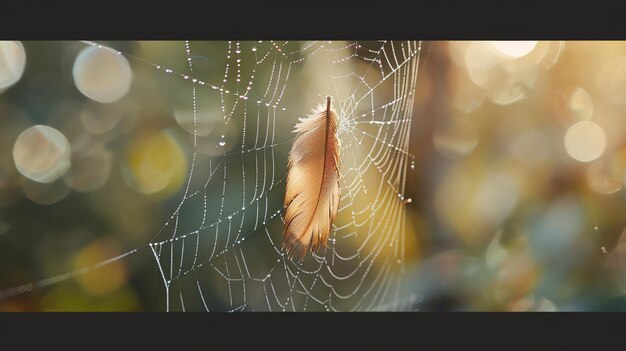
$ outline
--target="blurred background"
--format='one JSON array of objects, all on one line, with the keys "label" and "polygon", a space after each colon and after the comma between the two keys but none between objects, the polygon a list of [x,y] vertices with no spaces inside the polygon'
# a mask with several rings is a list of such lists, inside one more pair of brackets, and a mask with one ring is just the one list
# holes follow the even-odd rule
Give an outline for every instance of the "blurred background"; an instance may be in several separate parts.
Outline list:
[{"label": "blurred background", "polygon": [[[475,42],[422,42],[408,149],[414,158],[414,171],[406,174],[406,203],[408,257],[403,287],[415,311],[565,311],[626,310],[626,114],[626,42],[561,42],[555,41]],[[162,66],[183,73],[187,68],[184,42],[101,42],[114,50],[105,50],[80,42],[0,42],[0,290],[5,289],[0,304],[1,311],[136,311],[160,309],[155,301],[162,288],[151,252],[130,255],[93,271],[37,289],[16,291],[10,288],[92,266],[151,242],[180,202],[192,164],[194,150],[209,159],[231,151],[245,126],[217,130],[212,123],[193,125],[189,85],[160,73]],[[232,48],[226,42],[191,43],[196,54],[188,59],[207,81],[221,81],[227,61],[223,54]],[[267,65],[254,72],[260,76],[275,66]]]}]

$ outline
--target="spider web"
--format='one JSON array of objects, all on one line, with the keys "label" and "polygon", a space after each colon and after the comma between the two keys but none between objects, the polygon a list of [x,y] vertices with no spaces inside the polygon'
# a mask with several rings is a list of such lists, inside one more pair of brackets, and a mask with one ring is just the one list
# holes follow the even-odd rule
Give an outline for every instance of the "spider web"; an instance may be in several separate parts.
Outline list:
[{"label": "spider web", "polygon": [[[412,308],[414,296],[405,297],[401,287],[405,261],[405,206],[412,201],[404,196],[406,173],[414,169],[414,158],[408,151],[411,120],[421,47],[418,41],[344,42],[340,41],[288,42],[268,41],[224,42],[222,82],[209,81],[199,67],[194,42],[181,43],[187,67],[178,70],[122,52],[118,53],[139,64],[146,65],[168,79],[181,81],[188,93],[183,104],[193,118],[187,129],[192,134],[194,150],[186,184],[175,209],[149,243],[92,267],[41,281],[33,285],[44,287],[118,260],[142,250],[149,250],[153,256],[163,299],[156,308],[165,310],[278,311],[401,310]],[[340,118],[338,131],[341,153],[339,210],[331,231],[328,246],[316,254],[308,254],[303,261],[289,260],[281,250],[283,235],[283,203],[288,152],[295,136],[292,131],[299,118],[305,117],[329,95]],[[2,292],[6,296],[32,290],[33,283]],[[208,141],[215,152],[208,155],[198,150]],[[87,45],[107,49],[98,43],[82,42]],[[204,132],[208,122],[211,132]]]}]

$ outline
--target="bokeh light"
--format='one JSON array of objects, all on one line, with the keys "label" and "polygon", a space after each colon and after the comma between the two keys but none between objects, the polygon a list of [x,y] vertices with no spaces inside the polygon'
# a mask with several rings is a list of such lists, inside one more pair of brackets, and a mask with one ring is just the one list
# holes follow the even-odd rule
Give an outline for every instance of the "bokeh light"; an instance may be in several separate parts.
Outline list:
[{"label": "bokeh light", "polygon": [[[126,283],[127,277],[127,271],[123,261],[115,261],[96,270],[96,269],[79,276],[78,281],[81,287],[90,294],[96,296],[104,296],[112,294],[122,287]],[[109,239],[101,239],[89,244],[76,255],[74,259],[74,269],[78,269],[95,265],[112,257],[119,255],[121,252],[118,246]]]},{"label": "bokeh light", "polygon": [[186,175],[187,169],[186,159],[182,149],[174,138],[164,131],[148,131],[135,137],[128,146],[127,151],[127,160],[128,178],[129,184],[139,191],[145,194],[152,194],[159,193],[163,196],[168,196],[175,192],[182,185]]},{"label": "bokeh light", "polygon": [[217,130],[216,134],[218,134],[224,123],[223,115],[218,111],[204,111],[194,116],[193,110],[175,110],[174,115],[176,120],[181,127],[193,135],[193,134],[204,137],[210,134],[213,130]]},{"label": "bokeh light", "polygon": [[571,126],[565,134],[564,143],[567,153],[573,158],[581,162],[589,162],[601,157],[607,147],[607,140],[606,135],[602,127],[595,123],[590,121],[581,121]]},{"label": "bokeh light", "polygon": [[85,105],[80,112],[80,120],[84,129],[93,134],[102,134],[110,131],[117,126],[121,119],[123,113],[117,109],[113,108],[106,108],[110,106],[96,106],[89,104],[85,104]]},{"label": "bokeh light", "polygon": [[16,140],[13,149],[13,158],[18,171],[23,175],[28,178],[41,183],[50,183],[63,176],[70,166],[70,156],[71,154],[70,145],[67,139],[62,133],[55,129],[44,125],[37,125],[23,131]]},{"label": "bokeh light", "polygon": [[551,68],[560,55],[562,44],[558,42],[516,41],[510,42],[502,41],[494,42],[452,42],[449,49],[452,58],[456,65],[466,71],[471,81],[482,89],[488,95],[490,100],[499,105],[509,105],[528,97],[529,92],[533,89],[541,73]]},{"label": "bokeh light", "polygon": [[13,85],[19,81],[23,74],[26,63],[26,54],[22,43],[17,41],[0,41],[0,91]]},{"label": "bokeh light", "polygon": [[571,96],[569,102],[569,108],[571,113],[575,119],[580,121],[585,120],[591,120],[593,113],[593,102],[591,97],[582,87],[577,87]]},{"label": "bokeh light", "polygon": [[[617,192],[621,189],[623,181],[622,176],[624,173],[624,168],[616,165],[615,162],[610,162],[610,160],[603,160],[601,159],[590,164],[587,173],[587,180],[590,188],[599,193],[607,195]],[[618,167],[622,169],[619,173]]]},{"label": "bokeh light", "polygon": [[76,86],[84,95],[96,101],[104,103],[111,103],[121,98],[126,95],[130,88],[132,80],[132,72],[129,63],[125,57],[109,48],[103,48],[89,47],[81,51],[74,62],[73,71],[73,75]]},{"label": "bokeh light", "polygon": [[537,46],[537,41],[492,41],[491,44],[498,52],[508,57],[513,58],[519,58],[528,54]]},{"label": "bokeh light", "polygon": [[72,156],[72,168],[64,177],[65,183],[73,189],[83,192],[89,192],[94,191],[104,186],[108,179],[113,165],[113,159],[110,152],[105,149],[101,146],[94,146],[82,152],[76,153]]}]

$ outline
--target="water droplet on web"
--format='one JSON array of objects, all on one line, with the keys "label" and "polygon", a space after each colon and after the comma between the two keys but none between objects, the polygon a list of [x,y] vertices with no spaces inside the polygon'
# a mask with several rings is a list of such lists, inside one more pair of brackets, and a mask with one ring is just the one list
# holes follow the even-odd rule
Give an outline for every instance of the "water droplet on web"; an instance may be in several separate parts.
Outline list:
[{"label": "water droplet on web", "polygon": [[594,230],[598,231],[597,230],[599,229],[598,226],[594,226]]},{"label": "water droplet on web", "polygon": [[253,52],[256,52],[257,50],[256,46],[255,48],[254,46],[252,49]]},{"label": "water droplet on web", "polygon": [[221,147],[225,146],[226,143],[224,138],[226,137],[223,135],[222,135],[220,140],[219,142],[219,146],[223,146]]}]

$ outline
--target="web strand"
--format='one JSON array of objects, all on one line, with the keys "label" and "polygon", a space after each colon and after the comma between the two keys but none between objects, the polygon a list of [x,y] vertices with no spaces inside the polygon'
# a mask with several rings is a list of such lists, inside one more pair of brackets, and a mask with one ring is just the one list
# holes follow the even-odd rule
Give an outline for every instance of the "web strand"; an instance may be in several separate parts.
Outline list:
[{"label": "web strand", "polygon": [[[288,42],[266,41],[226,43],[222,82],[209,81],[194,65],[194,43],[185,40],[182,49],[187,71],[181,72],[117,50],[135,64],[151,67],[155,74],[186,82],[189,93],[188,107],[193,115],[192,150],[190,171],[176,207],[149,243],[92,267],[0,292],[0,298],[30,291],[35,287],[45,287],[149,249],[165,294],[164,310],[286,311],[393,310],[410,308],[409,298],[400,294],[405,260],[405,191],[407,173],[411,171],[414,157],[409,152],[409,138],[422,42],[411,41],[343,42]],[[342,157],[340,172],[340,207],[327,246],[317,254],[310,254],[301,262],[290,261],[282,252],[283,204],[287,154],[294,136],[291,131],[299,118],[306,116],[305,108],[293,96],[303,93],[322,98],[331,93],[338,102],[340,121],[338,134]],[[218,123],[209,136],[218,139],[213,155],[199,153],[200,136],[198,129],[200,115],[221,113]],[[327,71],[328,91],[307,91],[305,70],[317,59]],[[84,45],[105,48],[102,44],[85,41]],[[213,106],[202,105],[208,100],[217,102]]]}]

